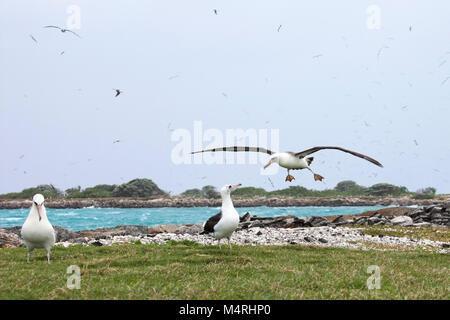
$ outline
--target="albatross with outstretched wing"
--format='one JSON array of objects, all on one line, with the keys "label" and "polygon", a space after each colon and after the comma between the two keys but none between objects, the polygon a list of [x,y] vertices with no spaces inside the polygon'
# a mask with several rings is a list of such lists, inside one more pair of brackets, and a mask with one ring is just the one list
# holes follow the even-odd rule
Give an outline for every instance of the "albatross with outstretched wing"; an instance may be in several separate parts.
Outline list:
[{"label": "albatross with outstretched wing", "polygon": [[69,32],[75,35],[80,38],[81,38],[78,34],[73,31],[69,29],[62,28],[58,26],[48,25],[49,26],[44,26],[44,28],[54,28],[59,29],[61,32],[66,33],[64,32]]},{"label": "albatross with outstretched wing", "polygon": [[270,158],[264,168],[265,169],[273,163],[278,163],[278,165],[287,169],[288,174],[285,180],[290,182],[295,179],[289,172],[293,170],[307,169],[313,173],[315,181],[316,180],[322,181],[323,177],[320,175],[313,172],[310,166],[314,158],[312,157],[304,158],[307,156],[320,150],[327,149],[333,149],[348,153],[360,158],[364,159],[380,167],[384,167],[381,163],[370,157],[360,153],[339,147],[333,146],[318,146],[297,153],[289,151],[285,152],[276,152],[260,147],[234,146],[232,147],[226,147],[216,148],[192,152],[190,153],[193,154],[207,152],[227,151],[238,152],[257,152],[269,154]]}]

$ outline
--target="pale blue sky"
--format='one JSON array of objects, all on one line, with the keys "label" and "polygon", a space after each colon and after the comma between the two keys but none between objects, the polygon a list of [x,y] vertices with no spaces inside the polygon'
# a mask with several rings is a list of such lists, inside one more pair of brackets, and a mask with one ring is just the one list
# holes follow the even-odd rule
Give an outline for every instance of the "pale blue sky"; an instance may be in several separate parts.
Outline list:
[{"label": "pale blue sky", "polygon": [[[62,189],[79,185],[85,187],[103,183],[119,184],[137,177],[152,178],[161,188],[174,193],[208,184],[219,187],[229,182],[272,189],[267,177],[259,174],[261,165],[174,165],[170,156],[175,144],[170,138],[170,129],[184,128],[192,131],[194,120],[201,120],[205,129],[280,129],[280,150],[298,151],[317,145],[337,145],[364,153],[382,162],[385,168],[379,168],[367,162],[336,151],[322,151],[314,154],[313,169],[325,177],[324,182],[315,182],[309,172],[293,172],[296,180],[286,184],[284,170],[270,177],[277,189],[296,184],[318,189],[333,188],[338,181],[350,179],[364,185],[387,182],[415,189],[434,185],[440,193],[450,193],[450,78],[450,34],[450,2],[446,1],[365,1],[238,1],[105,1],[31,1],[3,0],[0,6],[0,193],[17,191],[40,184],[51,183]],[[82,38],[42,27],[49,24],[65,26],[68,16],[66,10],[73,3],[81,8],[81,29],[75,30]],[[381,29],[375,30],[367,28],[367,8],[370,4],[380,7]],[[122,88],[124,93],[115,99],[113,88]]]}]

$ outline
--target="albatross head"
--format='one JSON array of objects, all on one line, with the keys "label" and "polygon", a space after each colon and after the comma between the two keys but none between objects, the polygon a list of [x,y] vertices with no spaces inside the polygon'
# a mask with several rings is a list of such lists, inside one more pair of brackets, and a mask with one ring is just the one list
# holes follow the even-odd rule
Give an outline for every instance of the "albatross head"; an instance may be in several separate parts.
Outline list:
[{"label": "albatross head", "polygon": [[264,167],[264,169],[265,169],[271,165],[273,163],[279,163],[279,156],[278,154],[274,154],[272,155],[271,155],[269,160]]},{"label": "albatross head", "polygon": [[41,219],[41,211],[43,204],[45,200],[42,194],[35,194],[33,197],[33,207],[34,205],[37,209],[37,210],[39,217],[39,222]]},{"label": "albatross head", "polygon": [[231,192],[238,188],[241,184],[232,185],[230,184],[228,185],[223,186],[220,192],[221,192],[222,197],[228,195],[230,195]]}]

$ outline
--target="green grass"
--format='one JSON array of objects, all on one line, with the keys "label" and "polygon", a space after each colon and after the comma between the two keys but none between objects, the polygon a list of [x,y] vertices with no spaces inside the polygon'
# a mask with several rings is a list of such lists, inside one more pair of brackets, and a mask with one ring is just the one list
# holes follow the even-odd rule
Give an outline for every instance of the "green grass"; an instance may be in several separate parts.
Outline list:
[{"label": "green grass", "polygon": [[[52,263],[47,266],[44,250],[34,250],[30,264],[25,263],[26,248],[0,248],[0,299],[449,299],[450,255],[420,251],[396,251],[356,250],[296,245],[286,246],[234,246],[230,252],[227,247],[205,246],[186,241],[180,242],[172,241],[163,245],[126,244],[98,247],[73,246],[68,248],[56,247],[52,248]],[[365,283],[370,275],[365,272],[369,265],[378,265],[381,270],[381,290],[368,290]],[[66,271],[69,265],[78,265],[81,270],[81,290],[69,290],[66,286],[68,275]]]}]

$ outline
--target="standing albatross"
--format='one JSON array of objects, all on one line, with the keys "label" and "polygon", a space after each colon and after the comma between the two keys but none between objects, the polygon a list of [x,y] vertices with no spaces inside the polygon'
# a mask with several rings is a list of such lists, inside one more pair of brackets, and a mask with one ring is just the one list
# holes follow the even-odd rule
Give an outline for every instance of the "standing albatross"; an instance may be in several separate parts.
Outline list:
[{"label": "standing albatross", "polygon": [[307,156],[320,150],[327,149],[332,149],[345,152],[366,160],[380,167],[383,167],[381,163],[374,159],[360,153],[339,147],[333,146],[318,146],[297,153],[289,151],[283,152],[276,152],[260,147],[234,146],[232,147],[223,147],[191,152],[191,154],[207,152],[225,151],[240,152],[257,152],[269,154],[270,158],[268,162],[264,167],[264,170],[273,163],[278,163],[278,165],[287,169],[288,176],[287,174],[285,181],[291,181],[295,179],[289,172],[291,170],[307,169],[313,173],[315,181],[316,180],[322,181],[323,177],[321,175],[314,173],[310,167],[309,167],[314,158],[312,157],[304,158]]},{"label": "standing albatross", "polygon": [[46,210],[44,204],[44,197],[40,193],[33,196],[33,203],[29,214],[21,229],[21,235],[27,248],[27,262],[29,262],[31,252],[36,248],[45,248],[47,253],[47,262],[50,263],[50,249],[56,241],[56,235],[54,230],[46,215]]},{"label": "standing albatross", "polygon": [[231,198],[231,192],[238,188],[241,184],[235,185],[225,185],[221,190],[222,204],[221,208],[221,212],[209,218],[203,226],[204,230],[199,234],[212,234],[212,236],[218,240],[219,245],[222,238],[227,238],[229,247],[231,249],[230,239],[232,234],[237,228],[239,224],[240,218],[238,213],[234,207]]}]

